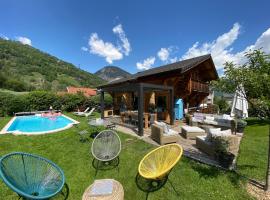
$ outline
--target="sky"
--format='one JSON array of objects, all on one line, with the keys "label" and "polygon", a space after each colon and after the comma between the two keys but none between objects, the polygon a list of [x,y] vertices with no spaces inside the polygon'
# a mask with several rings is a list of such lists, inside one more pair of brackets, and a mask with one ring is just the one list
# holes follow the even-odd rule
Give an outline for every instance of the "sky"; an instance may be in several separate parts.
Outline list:
[{"label": "sky", "polygon": [[0,0],[0,37],[9,40],[16,40],[23,44],[32,46],[57,57],[89,72],[93,73],[105,66],[110,65],[117,66],[129,72],[134,73],[178,61],[206,54],[211,54],[219,74],[222,75],[225,61],[231,61],[237,64],[245,63],[244,53],[250,50],[262,48],[266,53],[270,53],[270,1],[238,0],[240,1],[222,0],[192,0],[188,1],[170,0],[138,0],[134,1],[128,0],[30,0]]}]

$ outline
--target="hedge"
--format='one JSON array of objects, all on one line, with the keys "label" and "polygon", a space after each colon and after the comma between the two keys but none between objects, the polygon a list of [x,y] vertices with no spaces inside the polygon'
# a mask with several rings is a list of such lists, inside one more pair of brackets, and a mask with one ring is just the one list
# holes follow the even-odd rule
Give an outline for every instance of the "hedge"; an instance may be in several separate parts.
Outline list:
[{"label": "hedge", "polygon": [[[55,93],[44,91],[34,91],[27,94],[20,95],[16,95],[2,92],[0,92],[0,116],[10,115],[14,115],[14,113],[18,112],[39,111],[48,110],[51,105],[55,109],[71,112],[72,111],[76,111],[79,109],[84,109],[87,107],[99,107],[100,101],[99,103],[100,96],[98,95],[88,98],[80,94],[72,94],[58,95]],[[106,94],[105,97],[105,106],[111,106],[112,102],[112,99],[110,95]]]}]

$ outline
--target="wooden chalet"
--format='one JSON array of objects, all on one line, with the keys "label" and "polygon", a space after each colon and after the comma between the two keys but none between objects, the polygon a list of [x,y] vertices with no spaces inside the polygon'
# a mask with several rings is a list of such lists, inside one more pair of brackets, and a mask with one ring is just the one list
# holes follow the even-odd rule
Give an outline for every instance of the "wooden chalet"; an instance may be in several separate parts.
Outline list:
[{"label": "wooden chalet", "polygon": [[139,135],[143,135],[143,128],[148,128],[144,125],[145,123],[147,114],[154,106],[156,115],[156,120],[163,120],[170,124],[174,124],[174,109],[175,99],[182,98],[184,103],[184,106],[195,107],[199,105],[209,94],[209,82],[218,79],[218,75],[214,64],[211,55],[204,55],[155,68],[134,74],[127,78],[120,79],[98,87],[101,92],[101,116],[104,117],[104,92],[107,92],[113,96],[113,113],[119,115],[125,111],[137,111],[138,115],[138,131]]}]

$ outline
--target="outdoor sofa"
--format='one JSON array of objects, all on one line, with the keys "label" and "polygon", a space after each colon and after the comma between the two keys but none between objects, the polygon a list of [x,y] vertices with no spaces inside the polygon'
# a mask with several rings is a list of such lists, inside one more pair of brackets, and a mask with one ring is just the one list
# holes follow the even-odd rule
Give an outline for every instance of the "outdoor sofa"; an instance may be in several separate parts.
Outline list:
[{"label": "outdoor sofa", "polygon": [[179,141],[180,137],[178,133],[179,132],[173,131],[175,130],[169,129],[166,133],[165,130],[166,128],[164,124],[163,125],[154,123],[154,124],[151,125],[151,138],[159,144],[162,145],[170,143],[175,143]]},{"label": "outdoor sofa", "polygon": [[228,141],[228,148],[227,150],[235,155],[236,155],[239,148],[240,141],[240,137],[237,135],[232,134],[230,130],[229,129],[222,132],[228,132],[225,134],[219,134],[215,136],[211,135],[211,131],[208,132],[207,135],[203,136],[197,136],[196,139],[196,145],[198,149],[212,157],[216,156],[215,155],[215,146],[213,142],[213,137],[214,137],[218,136],[227,141]]},{"label": "outdoor sofa", "polygon": [[225,115],[208,114],[202,113],[194,113],[192,117],[191,116],[191,120],[190,124],[193,126],[197,126],[199,127],[207,125],[208,126],[213,127],[217,127],[223,129],[221,130],[231,129],[232,132],[235,132],[235,120],[228,115],[224,114]]}]

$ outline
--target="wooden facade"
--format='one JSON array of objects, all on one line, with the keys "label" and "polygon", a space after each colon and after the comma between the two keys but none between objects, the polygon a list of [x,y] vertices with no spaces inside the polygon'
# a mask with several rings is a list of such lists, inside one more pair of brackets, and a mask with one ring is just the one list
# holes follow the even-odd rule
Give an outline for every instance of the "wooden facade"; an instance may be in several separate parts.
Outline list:
[{"label": "wooden facade", "polygon": [[[110,93],[113,98],[113,109],[115,114],[120,114],[122,110],[140,110],[139,105],[143,105],[142,112],[149,112],[152,106],[159,109],[154,112],[157,112],[158,120],[163,120],[170,124],[173,120],[174,100],[179,98],[183,99],[185,107],[197,107],[209,94],[209,82],[212,80],[216,80],[218,77],[211,55],[207,55],[179,62],[137,73],[129,78],[117,80],[117,81],[99,87],[100,90]],[[144,84],[143,99],[141,99],[141,93],[140,88],[136,88],[141,84]]]}]

